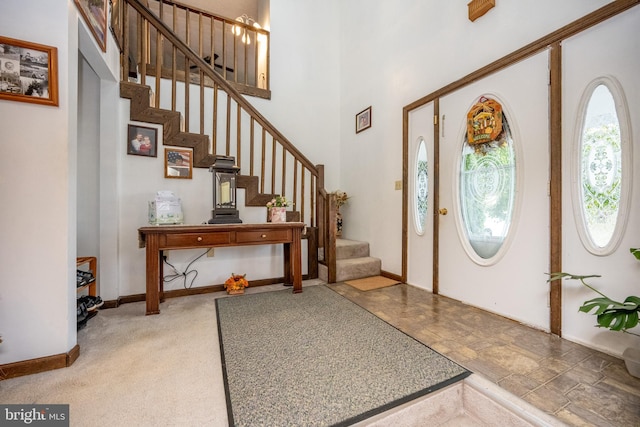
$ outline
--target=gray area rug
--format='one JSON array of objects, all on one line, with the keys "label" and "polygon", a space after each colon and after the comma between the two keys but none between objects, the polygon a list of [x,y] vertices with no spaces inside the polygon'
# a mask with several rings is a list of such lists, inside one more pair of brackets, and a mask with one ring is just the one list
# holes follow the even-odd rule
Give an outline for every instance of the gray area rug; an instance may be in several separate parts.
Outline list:
[{"label": "gray area rug", "polygon": [[287,290],[216,299],[219,333],[229,421],[231,426],[316,426],[347,425],[360,421],[465,378],[470,372],[343,297],[325,286],[306,287],[300,295]]}]

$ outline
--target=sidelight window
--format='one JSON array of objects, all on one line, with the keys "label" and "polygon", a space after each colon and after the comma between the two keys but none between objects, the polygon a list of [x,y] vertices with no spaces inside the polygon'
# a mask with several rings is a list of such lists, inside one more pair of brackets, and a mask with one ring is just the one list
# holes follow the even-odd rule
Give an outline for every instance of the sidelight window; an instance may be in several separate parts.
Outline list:
[{"label": "sidelight window", "polygon": [[581,236],[586,247],[593,253],[602,255],[611,252],[617,245],[622,233],[623,222],[622,216],[627,183],[625,179],[628,170],[624,164],[630,156],[625,156],[626,146],[622,136],[627,132],[622,126],[624,121],[618,114],[618,108],[627,110],[623,102],[617,102],[616,98],[622,100],[622,96],[617,93],[617,85],[611,79],[602,79],[593,83],[586,91],[582,108],[583,118],[580,131],[576,162],[579,166],[576,172],[578,176],[577,195],[579,209],[578,213],[582,223]]},{"label": "sidelight window", "polygon": [[415,173],[414,178],[414,217],[416,230],[417,234],[422,235],[425,231],[428,202],[428,186],[429,182],[428,177],[428,165],[427,150],[425,142],[423,138],[420,138],[415,158],[415,162],[414,169]]}]

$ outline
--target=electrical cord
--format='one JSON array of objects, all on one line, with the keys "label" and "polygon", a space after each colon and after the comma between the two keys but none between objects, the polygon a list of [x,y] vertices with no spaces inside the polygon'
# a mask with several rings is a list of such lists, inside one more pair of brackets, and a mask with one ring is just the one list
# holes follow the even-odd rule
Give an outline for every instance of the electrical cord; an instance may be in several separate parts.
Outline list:
[{"label": "electrical cord", "polygon": [[[175,274],[166,275],[162,278],[164,283],[169,283],[181,278],[183,279],[183,287],[186,289],[190,289],[193,285],[194,281],[198,274],[198,271],[194,269],[193,270],[189,270],[192,264],[205,255],[209,252],[208,248],[205,252],[198,256],[189,263],[186,268],[184,272],[180,272],[176,267],[167,261],[167,257],[163,254],[163,262],[172,268]],[[191,279],[187,287],[187,281],[190,275],[192,275]]]}]

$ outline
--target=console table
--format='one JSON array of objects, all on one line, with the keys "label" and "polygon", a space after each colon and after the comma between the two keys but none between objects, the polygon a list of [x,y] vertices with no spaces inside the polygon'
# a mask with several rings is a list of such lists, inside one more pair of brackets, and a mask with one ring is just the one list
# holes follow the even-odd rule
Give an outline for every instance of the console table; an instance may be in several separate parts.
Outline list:
[{"label": "console table", "polygon": [[167,250],[239,246],[271,244],[284,244],[284,273],[285,283],[293,285],[293,293],[302,293],[301,239],[304,223],[298,222],[288,222],[284,223],[180,225],[161,225],[138,228],[139,248],[146,248],[146,315],[160,313],[159,303],[163,288],[163,268],[162,251]]}]

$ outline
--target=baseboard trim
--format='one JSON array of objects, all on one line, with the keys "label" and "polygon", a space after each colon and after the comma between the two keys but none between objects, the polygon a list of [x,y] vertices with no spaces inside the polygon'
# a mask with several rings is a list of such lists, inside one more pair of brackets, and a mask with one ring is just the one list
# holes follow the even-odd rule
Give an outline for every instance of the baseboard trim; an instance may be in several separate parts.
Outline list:
[{"label": "baseboard trim", "polygon": [[405,283],[404,282],[401,276],[385,271],[381,271],[381,276],[394,280],[395,280],[401,283]]},{"label": "baseboard trim", "polygon": [[[168,298],[172,298],[218,292],[224,291],[224,287],[223,283],[218,285],[211,285],[194,288],[170,290],[162,292],[160,298],[161,303]],[[123,304],[137,302],[141,302],[145,301],[145,294],[132,294],[134,295],[123,296],[115,300],[111,300],[105,301],[101,309],[116,308]],[[256,287],[282,283],[284,282],[284,277],[277,278],[254,280],[250,281],[249,287]],[[309,275],[303,275],[303,280],[309,280]]]},{"label": "baseboard trim", "polygon": [[80,347],[76,344],[69,352],[60,354],[21,361],[0,365],[0,380],[13,378],[67,367],[71,366],[78,358],[80,354]]}]

